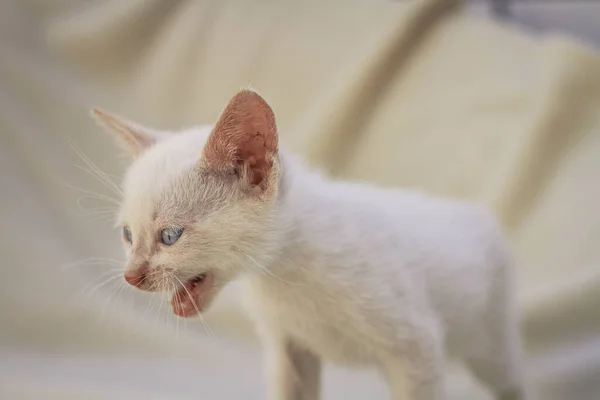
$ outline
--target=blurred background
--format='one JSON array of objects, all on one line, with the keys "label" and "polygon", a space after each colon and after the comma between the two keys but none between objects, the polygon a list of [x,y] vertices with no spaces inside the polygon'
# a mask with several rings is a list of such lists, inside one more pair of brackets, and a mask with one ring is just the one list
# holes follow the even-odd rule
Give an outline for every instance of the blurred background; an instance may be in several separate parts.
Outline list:
[{"label": "blurred background", "polygon": [[[284,145],[334,176],[426,190],[430,193],[478,201],[492,209],[504,223],[519,262],[519,294],[531,376],[543,400],[598,400],[600,394],[600,3],[592,1],[326,0],[289,1],[177,0],[0,0],[0,399],[264,399],[261,349],[240,304],[238,285],[228,287],[203,322],[175,320],[162,298],[126,290],[120,277],[122,254],[118,231],[112,227],[116,196],[98,177],[99,170],[116,183],[130,161],[118,155],[112,141],[88,116],[88,109],[97,105],[152,127],[171,130],[213,122],[234,92],[251,83],[275,108]],[[386,387],[374,372],[327,366],[324,387],[324,399],[386,399]],[[489,399],[488,395],[459,365],[449,370],[449,399]]]}]

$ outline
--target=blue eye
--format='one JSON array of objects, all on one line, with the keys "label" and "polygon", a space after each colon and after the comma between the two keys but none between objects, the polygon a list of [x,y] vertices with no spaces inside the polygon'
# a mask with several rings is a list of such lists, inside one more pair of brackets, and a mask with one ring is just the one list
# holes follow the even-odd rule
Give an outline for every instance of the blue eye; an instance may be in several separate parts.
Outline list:
[{"label": "blue eye", "polygon": [[133,242],[132,241],[132,235],[130,229],[126,226],[124,226],[123,229],[123,238],[129,243]]},{"label": "blue eye", "polygon": [[179,227],[169,227],[162,230],[161,235],[162,242],[167,245],[171,245],[175,243],[179,239],[182,234],[184,229]]}]

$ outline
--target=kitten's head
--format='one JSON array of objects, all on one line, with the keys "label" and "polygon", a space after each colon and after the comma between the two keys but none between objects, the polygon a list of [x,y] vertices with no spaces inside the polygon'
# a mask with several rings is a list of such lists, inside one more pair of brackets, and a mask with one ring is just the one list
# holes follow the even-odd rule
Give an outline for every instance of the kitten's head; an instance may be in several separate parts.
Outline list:
[{"label": "kitten's head", "polygon": [[224,285],[243,271],[260,269],[276,248],[277,224],[276,202],[279,188],[280,168],[278,153],[278,137],[274,113],[265,100],[253,91],[243,90],[233,97],[212,129],[202,128],[176,133],[154,131],[96,109],[92,112],[99,122],[108,128],[134,157],[134,162],[127,171],[123,186],[124,196],[118,220],[128,261],[124,274],[126,281],[142,290],[153,291],[165,290],[173,292],[173,312],[180,316],[192,316],[206,309],[214,297]]}]

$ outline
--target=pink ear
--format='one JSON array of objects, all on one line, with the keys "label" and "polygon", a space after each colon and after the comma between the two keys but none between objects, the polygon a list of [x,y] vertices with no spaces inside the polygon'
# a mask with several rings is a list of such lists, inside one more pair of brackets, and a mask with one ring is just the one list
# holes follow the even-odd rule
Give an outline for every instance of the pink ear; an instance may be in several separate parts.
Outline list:
[{"label": "pink ear", "polygon": [[274,113],[271,108],[263,98],[255,92],[250,90],[242,90],[232,98],[221,115],[206,143],[204,150],[204,164],[210,168],[223,171],[232,170],[242,179],[254,187],[260,187],[263,191],[267,189],[272,181],[273,175],[273,163],[278,151],[278,137]]}]

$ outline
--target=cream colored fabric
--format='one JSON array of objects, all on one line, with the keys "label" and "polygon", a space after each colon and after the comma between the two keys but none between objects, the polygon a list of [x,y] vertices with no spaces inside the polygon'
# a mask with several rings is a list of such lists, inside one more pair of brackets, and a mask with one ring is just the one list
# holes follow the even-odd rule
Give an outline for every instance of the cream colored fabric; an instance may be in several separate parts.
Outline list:
[{"label": "cream colored fabric", "polygon": [[[68,265],[90,257],[122,259],[117,232],[104,222],[113,204],[91,199],[83,190],[114,196],[108,188],[75,165],[86,166],[74,149],[78,149],[108,174],[120,175],[128,162],[117,155],[111,139],[87,117],[88,107],[99,105],[154,127],[171,129],[214,121],[231,94],[249,83],[273,103],[285,145],[336,176],[425,189],[431,193],[478,200],[494,209],[505,223],[519,260],[524,327],[533,374],[543,400],[597,399],[600,387],[595,378],[600,372],[600,212],[600,55],[563,36],[539,38],[468,15],[451,0],[378,2],[365,0],[291,1],[98,0],[94,1],[4,0],[0,4],[0,240],[3,267],[0,277],[0,397],[10,399],[66,398],[123,399],[264,398],[260,351],[238,301],[238,286],[230,286],[207,317],[213,335],[207,335],[200,321],[177,322],[156,297],[149,308],[146,296],[123,291],[114,265],[97,259]],[[327,399],[385,398],[385,388],[375,373],[328,368],[324,392]],[[452,370],[448,385],[453,400],[486,398],[461,370]]]}]

